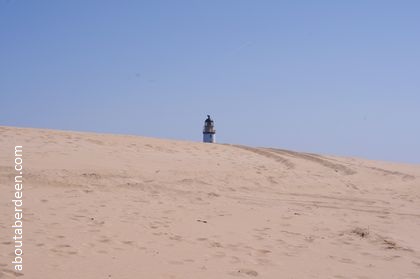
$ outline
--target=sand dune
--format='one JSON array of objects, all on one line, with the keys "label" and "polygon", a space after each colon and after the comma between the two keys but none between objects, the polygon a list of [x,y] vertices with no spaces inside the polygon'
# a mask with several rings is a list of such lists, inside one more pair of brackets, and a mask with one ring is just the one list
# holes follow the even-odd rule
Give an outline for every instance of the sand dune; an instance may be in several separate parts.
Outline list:
[{"label": "sand dune", "polygon": [[14,245],[12,225],[14,210],[14,145],[23,145],[24,186],[23,190],[24,230],[23,278],[238,278],[420,278],[420,166],[313,154],[269,148],[254,148],[236,145],[208,144],[130,136],[0,127],[0,278],[16,278],[13,267]]}]

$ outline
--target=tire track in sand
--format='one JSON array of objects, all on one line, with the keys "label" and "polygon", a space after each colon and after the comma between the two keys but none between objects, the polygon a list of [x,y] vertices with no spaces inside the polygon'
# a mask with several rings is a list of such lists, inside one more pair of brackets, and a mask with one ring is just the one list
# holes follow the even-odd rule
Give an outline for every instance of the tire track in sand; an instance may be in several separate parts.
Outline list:
[{"label": "tire track in sand", "polygon": [[356,171],[344,165],[336,163],[334,163],[321,156],[315,154],[305,153],[280,149],[268,148],[263,148],[266,150],[270,150],[278,154],[288,155],[296,158],[308,160],[319,164],[323,166],[331,169],[335,171],[338,171],[346,175],[352,175],[357,173]]},{"label": "tire track in sand", "polygon": [[289,160],[271,151],[260,148],[254,148],[246,146],[238,145],[230,145],[237,148],[238,148],[255,153],[262,156],[273,159],[274,160],[283,164],[288,169],[294,169],[296,165]]}]

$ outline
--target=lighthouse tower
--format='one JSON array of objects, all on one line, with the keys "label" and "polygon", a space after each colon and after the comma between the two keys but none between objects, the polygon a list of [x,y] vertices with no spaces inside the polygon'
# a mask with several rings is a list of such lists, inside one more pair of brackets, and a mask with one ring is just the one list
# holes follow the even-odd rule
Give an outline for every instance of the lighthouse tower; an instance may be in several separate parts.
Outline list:
[{"label": "lighthouse tower", "polygon": [[210,115],[207,115],[207,119],[205,121],[203,132],[203,142],[208,143],[215,143],[215,135],[216,131],[214,128],[214,122],[210,117]]}]

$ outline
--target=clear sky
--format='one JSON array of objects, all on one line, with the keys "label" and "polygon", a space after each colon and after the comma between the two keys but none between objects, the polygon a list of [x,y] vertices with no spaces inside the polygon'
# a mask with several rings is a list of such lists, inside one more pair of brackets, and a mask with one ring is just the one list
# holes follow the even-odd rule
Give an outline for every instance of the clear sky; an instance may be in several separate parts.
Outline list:
[{"label": "clear sky", "polygon": [[303,151],[415,163],[420,163],[420,1],[357,0],[353,1],[257,1],[253,0],[135,1],[46,1],[0,0],[0,125],[47,128],[141,135],[155,137],[201,141],[202,124],[208,113],[215,119],[218,142],[283,148]]}]

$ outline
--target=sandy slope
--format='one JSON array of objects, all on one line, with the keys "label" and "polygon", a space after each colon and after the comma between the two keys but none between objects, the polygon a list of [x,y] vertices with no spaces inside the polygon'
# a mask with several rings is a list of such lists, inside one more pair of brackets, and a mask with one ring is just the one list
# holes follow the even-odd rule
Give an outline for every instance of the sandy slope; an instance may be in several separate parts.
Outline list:
[{"label": "sandy slope", "polygon": [[326,156],[272,149],[164,140],[140,137],[0,127],[0,278],[14,278],[12,260],[14,253],[13,231],[11,227],[13,213],[14,145],[23,145],[24,175],[24,278],[326,278],[420,278],[420,166]]}]

